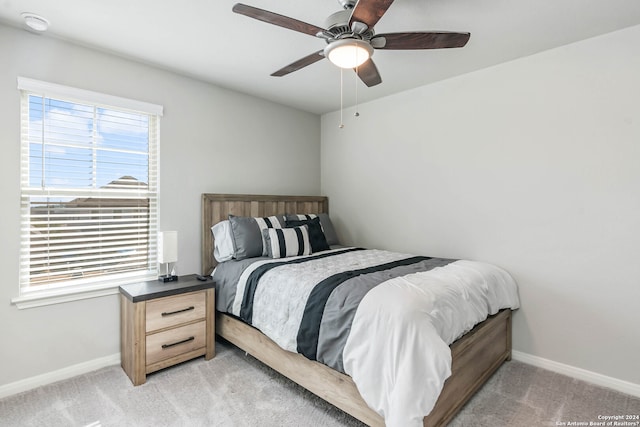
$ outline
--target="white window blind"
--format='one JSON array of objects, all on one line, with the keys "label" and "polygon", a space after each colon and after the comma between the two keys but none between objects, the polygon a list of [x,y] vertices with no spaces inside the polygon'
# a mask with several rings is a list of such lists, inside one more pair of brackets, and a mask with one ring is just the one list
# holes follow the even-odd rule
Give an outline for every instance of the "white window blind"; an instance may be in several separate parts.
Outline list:
[{"label": "white window blind", "polygon": [[158,148],[160,107],[121,98],[20,78],[17,86],[21,91],[21,231],[20,278],[21,294],[62,288],[73,289],[104,283],[116,285],[125,281],[142,279],[157,274],[156,241],[158,222]]}]

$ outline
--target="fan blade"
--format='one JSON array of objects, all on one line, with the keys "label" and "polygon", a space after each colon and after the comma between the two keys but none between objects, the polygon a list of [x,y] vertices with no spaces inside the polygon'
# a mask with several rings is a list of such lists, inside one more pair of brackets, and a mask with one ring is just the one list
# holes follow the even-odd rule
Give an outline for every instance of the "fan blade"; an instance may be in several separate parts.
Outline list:
[{"label": "fan blade", "polygon": [[444,32],[405,32],[403,33],[393,33],[381,34],[374,36],[371,40],[372,46],[377,49],[390,49],[399,50],[422,49],[456,48],[465,46],[470,37],[470,33]]},{"label": "fan blade", "polygon": [[314,36],[319,32],[325,31],[324,29],[292,18],[243,4],[237,3],[232,8],[233,12],[243,15],[265,22],[306,34]]},{"label": "fan blade", "polygon": [[278,77],[283,76],[298,70],[314,63],[322,59],[324,59],[323,50],[319,50],[296,61],[271,74],[271,76],[276,76]]},{"label": "fan blade", "polygon": [[382,81],[381,77],[374,63],[370,58],[365,63],[354,69],[361,80],[369,87],[371,87],[381,83]]},{"label": "fan blade", "polygon": [[375,25],[382,17],[393,2],[393,0],[359,0],[356,4],[351,15],[349,22],[349,26],[350,28],[353,22],[363,22],[370,28],[374,27]]}]

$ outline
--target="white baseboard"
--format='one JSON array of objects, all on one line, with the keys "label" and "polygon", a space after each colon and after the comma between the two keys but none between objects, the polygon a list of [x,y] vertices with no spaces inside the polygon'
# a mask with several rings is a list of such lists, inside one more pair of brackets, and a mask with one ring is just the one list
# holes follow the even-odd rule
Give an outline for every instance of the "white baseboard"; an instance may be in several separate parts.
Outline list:
[{"label": "white baseboard", "polygon": [[636,397],[640,397],[640,384],[636,384],[575,367],[514,350],[512,352],[512,359],[574,378],[625,393]]},{"label": "white baseboard", "polygon": [[120,364],[120,353],[102,357],[54,371],[4,385],[0,385],[0,398],[2,398],[56,382],[97,370],[106,367]]},{"label": "white baseboard", "polygon": [[[633,396],[640,397],[640,384],[636,384],[557,362],[518,351],[512,350],[512,359],[574,378],[619,391]],[[0,385],[0,398],[2,398],[90,372],[106,367],[120,364],[120,353],[92,360],[51,372],[4,385]]]}]

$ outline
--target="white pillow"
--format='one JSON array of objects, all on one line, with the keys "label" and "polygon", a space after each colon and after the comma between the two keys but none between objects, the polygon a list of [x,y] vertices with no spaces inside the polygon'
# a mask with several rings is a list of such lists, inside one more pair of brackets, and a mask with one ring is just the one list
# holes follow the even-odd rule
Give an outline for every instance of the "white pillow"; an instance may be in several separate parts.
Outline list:
[{"label": "white pillow", "polygon": [[234,252],[233,240],[230,221],[228,220],[224,220],[211,227],[214,238],[214,258],[219,262],[223,262],[233,258]]}]

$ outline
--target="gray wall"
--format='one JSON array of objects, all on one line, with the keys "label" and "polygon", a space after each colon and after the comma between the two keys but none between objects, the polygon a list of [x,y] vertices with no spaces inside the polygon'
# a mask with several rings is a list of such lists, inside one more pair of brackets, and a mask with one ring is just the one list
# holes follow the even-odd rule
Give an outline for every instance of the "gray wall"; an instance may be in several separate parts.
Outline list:
[{"label": "gray wall", "polygon": [[345,129],[338,129],[339,112],[322,116],[322,192],[330,197],[332,217],[345,242],[435,256],[466,258],[496,263],[511,272],[519,284],[522,307],[514,317],[514,348],[524,353],[640,385],[638,358],[640,351],[640,259],[640,103],[640,25],[631,28],[371,102],[360,106],[359,119],[346,112]]},{"label": "gray wall", "polygon": [[161,130],[161,228],[179,230],[179,274],[199,270],[200,192],[234,192],[329,195],[332,215],[345,242],[422,254],[483,260],[506,267],[518,279],[523,307],[515,315],[514,349],[640,385],[636,354],[640,353],[637,326],[640,322],[637,247],[640,237],[640,120],[638,116],[640,61],[636,47],[640,42],[640,26],[361,105],[359,119],[345,119],[345,129],[338,130],[338,112],[319,117],[109,55],[0,25],[0,142],[4,151],[0,159],[1,192],[5,207],[0,227],[3,238],[0,265],[4,274],[0,298],[0,386],[118,353],[118,306],[116,296],[111,296],[18,311],[9,301],[18,294],[19,206],[19,96],[15,82],[18,75],[160,104],[166,108]]},{"label": "gray wall", "polygon": [[320,117],[187,78],[125,59],[0,25],[0,141],[2,148],[0,159],[0,198],[4,203],[0,232],[2,239],[0,309],[0,386],[114,354],[119,352],[119,309],[116,295],[20,311],[10,304],[10,299],[18,295],[19,212],[19,95],[16,77],[23,76],[163,105],[165,114],[161,122],[161,148],[160,205],[161,229],[179,231],[179,252],[178,273],[183,274],[200,271],[200,194],[206,192],[289,194],[314,195],[320,191]]}]

